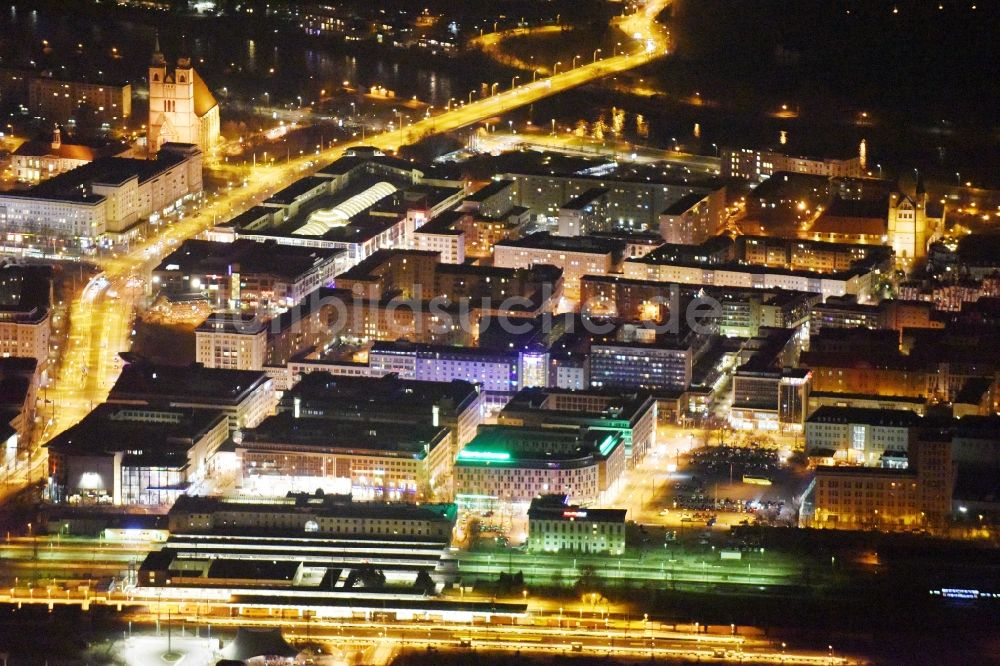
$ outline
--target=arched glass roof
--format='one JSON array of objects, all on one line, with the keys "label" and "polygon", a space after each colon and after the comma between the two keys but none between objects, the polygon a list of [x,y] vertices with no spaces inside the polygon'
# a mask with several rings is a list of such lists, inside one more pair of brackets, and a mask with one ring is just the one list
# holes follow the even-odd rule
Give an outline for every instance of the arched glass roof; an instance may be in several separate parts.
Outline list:
[{"label": "arched glass roof", "polygon": [[303,226],[292,233],[296,235],[322,235],[333,228],[343,226],[349,223],[350,219],[383,198],[394,193],[397,189],[394,185],[383,181],[376,184],[342,202],[333,208],[319,209],[311,213]]}]

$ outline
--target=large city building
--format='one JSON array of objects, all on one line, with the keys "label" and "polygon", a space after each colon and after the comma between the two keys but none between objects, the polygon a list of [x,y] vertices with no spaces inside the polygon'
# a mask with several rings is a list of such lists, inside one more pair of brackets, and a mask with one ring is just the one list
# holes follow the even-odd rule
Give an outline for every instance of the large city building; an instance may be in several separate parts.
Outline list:
[{"label": "large city building", "polygon": [[30,140],[23,143],[11,154],[11,169],[19,181],[29,183],[36,183],[87,164],[100,157],[117,156],[129,151],[129,146],[119,143],[106,143],[93,145],[76,141],[63,141],[61,130],[57,125],[50,141],[42,140]]},{"label": "large city building", "polygon": [[725,148],[721,155],[722,177],[727,178],[736,178],[749,180],[764,181],[777,171],[824,176],[830,178],[842,178],[846,177],[859,178],[864,176],[864,167],[861,157],[857,155],[844,158],[822,158],[787,155],[773,150],[735,149]]},{"label": "large city building", "polygon": [[336,420],[295,416],[294,412],[283,412],[266,419],[255,428],[243,430],[235,443],[236,461],[241,493],[280,495],[290,492],[316,492],[350,494],[356,499],[395,501],[426,502],[439,492],[447,496],[452,463],[449,428],[419,423],[382,422],[374,423],[355,420]]},{"label": "large city building", "polygon": [[253,315],[242,315],[219,312],[211,315],[195,329],[195,338],[196,362],[207,368],[219,368],[239,370],[261,370],[268,358],[268,325]]},{"label": "large city building", "polygon": [[35,423],[40,374],[38,361],[32,358],[18,357],[1,357],[0,362],[0,465],[12,466],[16,464],[16,455],[27,451],[32,442],[30,435]]},{"label": "large city building", "polygon": [[475,498],[490,498],[512,504],[529,503],[535,496],[555,493],[566,494],[574,503],[586,505],[603,501],[619,489],[621,479],[626,467],[624,437],[621,432],[587,428],[563,429],[523,426],[482,425],[476,437],[458,453],[454,470],[456,499],[460,502]]},{"label": "large city building", "polygon": [[505,172],[503,179],[515,181],[517,197],[514,203],[527,209],[531,215],[558,219],[561,209],[566,203],[595,188],[606,190],[602,203],[604,222],[608,227],[639,230],[657,230],[660,213],[684,196],[694,193],[708,193],[718,186],[711,182],[694,184],[685,179],[666,179],[660,176],[637,179],[612,175],[603,178],[596,173],[614,171],[614,165],[606,163],[589,164],[585,163],[566,165],[564,172],[543,157],[542,164],[524,170]]},{"label": "large city building", "polygon": [[812,375],[808,370],[795,367],[795,354],[798,340],[793,329],[762,327],[754,338],[748,339],[738,354],[738,363],[733,372],[732,379],[733,399],[729,419],[734,428],[742,429],[801,432],[806,415]]},{"label": "large city building", "polygon": [[890,467],[899,466],[897,461],[906,459],[910,441],[916,436],[916,429],[921,425],[922,417],[911,410],[823,406],[811,414],[805,423],[805,442],[807,454],[814,457],[829,458],[839,462],[872,467]]},{"label": "large city building", "polygon": [[50,310],[53,301],[52,270],[49,266],[20,265],[0,262],[0,357],[22,357],[34,359],[40,371],[44,372],[48,365],[50,331],[51,333]]},{"label": "large city building", "polygon": [[538,264],[548,264],[562,269],[563,287],[567,297],[575,298],[579,296],[580,280],[585,275],[604,275],[620,271],[626,245],[620,241],[589,236],[554,236],[544,232],[539,232],[517,240],[499,242],[494,247],[494,265],[498,267],[521,269],[531,268]]},{"label": "large city building", "polygon": [[79,126],[98,128],[102,126],[120,125],[131,116],[132,98],[132,89],[129,83],[101,81],[74,80],[45,75],[41,76],[28,75],[27,79],[28,107],[34,115],[51,123],[72,123]]},{"label": "large city building", "polygon": [[623,275],[629,279],[702,285],[707,284],[724,287],[738,287],[762,289],[779,289],[820,294],[824,300],[831,296],[856,295],[859,301],[867,300],[872,291],[876,277],[881,271],[881,262],[862,264],[847,270],[831,272],[820,272],[813,270],[753,265],[742,262],[730,262],[717,264],[679,260],[661,248],[643,257],[626,260],[622,266]]},{"label": "large city building", "polygon": [[[460,204],[465,192],[463,179],[424,179],[426,167],[385,155],[376,148],[360,146],[350,149],[339,159],[272,195],[261,204],[214,228],[211,233],[212,239],[229,240],[240,238],[261,241],[272,240],[280,244],[345,250],[343,271],[382,249],[400,249],[410,247],[414,240],[414,233],[430,221]],[[435,254],[447,249],[442,246],[435,249]]]},{"label": "large city building", "polygon": [[169,67],[157,41],[149,71],[149,114],[147,132],[147,144],[151,153],[157,153],[166,143],[186,143],[196,145],[203,153],[208,154],[215,148],[220,136],[220,112],[218,103],[205,82],[193,67],[189,57],[179,57],[175,67]]},{"label": "large city building", "polygon": [[80,422],[58,435],[46,444],[49,454],[50,499],[69,503],[131,505],[169,505],[194,486],[212,475],[216,468],[216,454],[229,435],[229,422],[225,413],[217,410],[106,403],[91,412]]},{"label": "large city building", "polygon": [[286,246],[275,243],[240,240],[230,243],[192,239],[188,239],[161,261],[151,274],[152,287],[162,293],[174,296],[195,296],[209,300],[212,306],[220,309],[277,312],[300,303],[308,294],[332,283],[340,265],[342,250]]},{"label": "large city building", "polygon": [[274,382],[265,373],[257,371],[209,368],[196,364],[188,366],[171,366],[126,356],[126,362],[107,399],[108,403],[132,406],[136,408],[185,408],[223,412],[228,417],[230,430],[254,427],[273,412],[275,404]]},{"label": "large city building", "polygon": [[199,196],[202,191],[202,152],[192,144],[163,144],[155,160],[103,157],[44,181],[25,191],[11,191],[0,194],[0,226],[9,244],[38,247],[51,250],[88,248],[100,243],[108,244],[130,240],[138,236],[146,220],[156,221],[160,214],[189,199]]},{"label": "large city building", "polygon": [[678,200],[662,211],[659,217],[659,232],[666,243],[697,245],[722,232],[726,219],[726,187],[720,187],[705,193],[700,192],[687,195]]},{"label": "large city building", "polygon": [[801,515],[801,522],[807,526],[840,529],[873,529],[887,531],[898,531],[941,527],[952,513],[952,500],[955,480],[950,437],[939,438],[928,432],[909,445],[908,466],[902,469],[852,466],[821,466],[816,469],[814,480],[806,494],[809,499]]},{"label": "large city building", "polygon": [[404,380],[393,374],[382,377],[350,376],[334,376],[327,372],[318,371],[305,374],[291,389],[284,392],[278,405],[277,412],[292,412],[296,418],[320,418],[336,420],[353,420],[374,424],[383,422],[419,424],[448,428],[450,432],[449,445],[451,459],[455,458],[463,446],[472,440],[483,417],[483,397],[477,387],[467,381],[431,382]]},{"label": "large city building", "polygon": [[656,447],[657,402],[649,391],[584,390],[580,391],[551,388],[528,388],[522,390],[510,400],[497,416],[497,424],[565,429],[584,428],[595,431],[604,430],[620,432],[624,436],[626,464],[631,468],[642,461]]},{"label": "large city building", "polygon": [[528,552],[562,552],[593,554],[622,555],[625,550],[625,527],[626,509],[595,509],[569,504],[565,495],[554,494],[533,499],[528,510]]}]

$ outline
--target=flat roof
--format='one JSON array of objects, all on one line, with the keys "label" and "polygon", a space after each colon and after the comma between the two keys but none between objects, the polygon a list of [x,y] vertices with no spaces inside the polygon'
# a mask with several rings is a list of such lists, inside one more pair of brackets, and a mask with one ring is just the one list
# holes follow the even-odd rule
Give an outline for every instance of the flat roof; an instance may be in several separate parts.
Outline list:
[{"label": "flat roof", "polygon": [[620,256],[624,253],[627,244],[622,241],[589,236],[577,236],[569,237],[553,235],[547,232],[536,232],[520,239],[514,240],[504,240],[495,245],[499,246],[538,249],[599,254],[608,254]]},{"label": "flat roof", "polygon": [[343,451],[347,450],[351,453],[421,458],[449,437],[449,429],[442,427],[437,427],[422,423],[408,423],[388,422],[372,423],[354,420],[315,418],[295,418],[293,412],[284,412],[268,417],[255,428],[242,430],[242,440],[236,448],[253,448],[260,445],[291,446],[319,449],[324,452]]},{"label": "flat roof", "polygon": [[385,410],[402,416],[408,413],[418,412],[430,419],[433,405],[458,412],[478,395],[477,388],[470,382],[459,380],[448,382],[432,382],[400,379],[397,374],[389,374],[382,377],[360,377],[336,376],[326,372],[314,372],[303,375],[299,382],[284,394],[278,410],[290,408],[295,399],[301,400],[304,408],[312,404],[325,411],[329,409],[333,413],[352,413],[360,416],[368,412]]},{"label": "flat roof", "polygon": [[592,187],[577,195],[563,204],[560,208],[567,210],[581,210],[608,193],[608,189],[600,187]]},{"label": "flat roof", "polygon": [[308,273],[317,266],[331,262],[343,250],[335,248],[300,247],[270,242],[260,242],[244,239],[239,239],[230,243],[195,239],[187,239],[175,250],[165,257],[153,271],[157,273],[178,272],[186,274],[211,274],[226,275],[237,272],[244,274],[265,274],[288,280],[295,280]]},{"label": "flat roof", "polygon": [[[550,417],[554,420],[564,417],[587,419],[625,420],[632,421],[644,415],[653,401],[652,393],[646,390],[636,389],[632,390],[611,388],[599,389],[577,390],[553,388],[524,388],[517,392],[502,410],[501,415],[525,411],[536,412],[544,417]],[[552,396],[573,397],[590,397],[602,399],[602,406],[599,410],[569,409],[553,409],[546,405]]]},{"label": "flat roof", "polygon": [[0,312],[17,313],[30,313],[34,311],[47,311],[51,304],[50,300],[52,285],[52,266],[0,264]]},{"label": "flat roof", "polygon": [[316,176],[307,176],[276,192],[266,199],[264,203],[274,203],[282,205],[290,205],[299,197],[312,190],[319,187],[328,187],[331,181],[327,178]]},{"label": "flat roof", "polygon": [[[126,405],[105,403],[100,405],[77,423],[55,437],[45,445],[50,451],[64,455],[85,456],[104,456],[124,452],[126,462],[146,464],[186,465],[188,448],[228,418],[222,411],[171,408],[165,409],[150,409]],[[138,410],[142,415],[130,414]]]},{"label": "flat roof", "polygon": [[108,402],[130,402],[139,401],[151,403],[169,401],[181,403],[197,402],[206,404],[228,406],[241,403],[255,390],[270,380],[266,373],[260,371],[207,368],[200,364],[184,366],[173,366],[127,357],[127,361],[108,396]]},{"label": "flat roof", "polygon": [[679,215],[684,213],[695,207],[695,206],[708,197],[712,193],[690,193],[686,194],[662,211],[661,215]]},{"label": "flat roof", "polygon": [[500,465],[543,467],[557,463],[573,467],[593,464],[611,454],[616,448],[624,443],[621,433],[606,430],[581,428],[568,431],[542,427],[506,425],[481,425],[476,436],[459,452],[455,466],[483,466]]},{"label": "flat roof", "polygon": [[302,513],[319,517],[338,518],[395,519],[417,521],[449,522],[455,520],[456,510],[455,504],[443,503],[416,504],[401,502],[390,503],[372,502],[355,502],[343,497],[335,496],[323,497],[300,495],[287,498],[250,500],[213,496],[181,495],[170,509],[170,515],[182,513],[211,514],[222,513],[266,513],[275,514]]},{"label": "flat roof", "polygon": [[923,423],[923,417],[910,410],[900,410],[852,407],[823,406],[818,409],[807,419],[807,423],[832,424],[861,424],[885,427],[898,427],[905,428],[916,427]]},{"label": "flat roof", "polygon": [[465,197],[466,200],[480,202],[505,190],[514,186],[514,181],[507,179],[502,179],[498,180],[494,180],[483,187]]}]

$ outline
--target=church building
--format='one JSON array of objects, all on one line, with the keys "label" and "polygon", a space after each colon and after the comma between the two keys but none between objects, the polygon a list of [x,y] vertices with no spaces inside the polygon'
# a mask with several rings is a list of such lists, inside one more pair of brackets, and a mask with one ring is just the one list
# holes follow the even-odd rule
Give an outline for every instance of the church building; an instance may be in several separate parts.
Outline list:
[{"label": "church building", "polygon": [[147,137],[150,153],[156,153],[166,142],[196,144],[207,156],[218,141],[220,128],[219,105],[208,87],[191,65],[190,59],[186,57],[179,58],[175,67],[168,66],[157,39],[156,47],[149,70],[149,117]]}]

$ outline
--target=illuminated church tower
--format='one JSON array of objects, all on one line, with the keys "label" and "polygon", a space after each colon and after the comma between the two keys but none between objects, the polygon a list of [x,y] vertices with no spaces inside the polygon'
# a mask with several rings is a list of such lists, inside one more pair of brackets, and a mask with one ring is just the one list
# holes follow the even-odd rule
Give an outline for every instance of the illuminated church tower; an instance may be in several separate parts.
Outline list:
[{"label": "illuminated church tower", "polygon": [[897,257],[901,259],[921,258],[926,255],[928,238],[927,197],[922,178],[917,178],[915,195],[911,197],[899,191],[893,192],[890,196],[888,215],[888,231],[889,241]]},{"label": "illuminated church tower", "polygon": [[188,57],[179,58],[175,67],[169,67],[160,48],[158,36],[149,71],[149,116],[147,138],[150,153],[156,153],[165,142],[195,143],[207,155],[218,141],[220,124],[218,104],[205,83],[193,68]]}]

